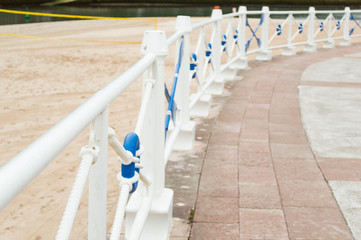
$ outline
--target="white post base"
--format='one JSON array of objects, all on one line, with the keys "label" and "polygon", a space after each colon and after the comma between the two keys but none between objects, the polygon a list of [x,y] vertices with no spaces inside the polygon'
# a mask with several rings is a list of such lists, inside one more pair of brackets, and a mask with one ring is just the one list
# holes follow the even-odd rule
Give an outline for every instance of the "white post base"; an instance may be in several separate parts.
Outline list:
[{"label": "white post base", "polygon": [[224,78],[225,81],[233,81],[235,79],[237,71],[236,69],[231,69],[233,68],[229,67],[225,69],[221,72],[223,78]]},{"label": "white post base", "polygon": [[172,148],[173,150],[178,151],[184,151],[191,150],[193,147],[195,136],[195,127],[196,125],[194,121],[189,121],[189,122],[181,126],[180,131],[176,139]]},{"label": "white post base", "polygon": [[246,57],[239,57],[235,62],[231,64],[230,68],[233,69],[241,70],[242,69],[247,69],[248,67],[248,58]]},{"label": "white post base", "polygon": [[341,39],[340,41],[340,45],[343,46],[350,46],[351,44],[351,39]]},{"label": "white post base", "polygon": [[224,83],[222,78],[220,81],[214,80],[213,81],[208,87],[205,92],[206,94],[217,95],[221,95],[223,93],[224,87]]},{"label": "white post base", "polygon": [[[211,95],[205,94],[207,95],[202,95],[200,98],[190,110],[190,115],[193,117],[206,117],[210,114],[209,113],[211,106],[211,99],[212,99]],[[196,95],[197,94],[193,94],[192,96],[191,94],[191,102]]]},{"label": "white post base", "polygon": [[296,47],[294,46],[288,46],[282,49],[282,55],[285,56],[292,56],[296,55]]},{"label": "white post base", "polygon": [[272,51],[270,50],[266,50],[259,52],[257,56],[256,55],[256,60],[261,61],[270,61],[272,58]]},{"label": "white post base", "polygon": [[[173,199],[173,190],[165,188],[160,194],[158,194],[152,199],[151,208],[146,220],[144,227],[140,236],[140,240],[167,240],[170,232],[172,221]],[[137,192],[136,191],[130,199],[126,208],[126,227],[125,236],[127,240],[130,237],[131,231],[137,212],[141,205],[141,200],[146,198],[142,198],[141,193]],[[141,189],[145,191],[144,187]],[[145,213],[140,214],[144,215]],[[139,191],[140,189],[136,190]]]},{"label": "white post base", "polygon": [[324,41],[323,48],[330,49],[335,47],[335,45],[334,40],[331,39],[329,40],[325,42]]},{"label": "white post base", "polygon": [[304,52],[315,52],[317,48],[316,44],[314,43],[309,43],[305,45],[304,46]]}]

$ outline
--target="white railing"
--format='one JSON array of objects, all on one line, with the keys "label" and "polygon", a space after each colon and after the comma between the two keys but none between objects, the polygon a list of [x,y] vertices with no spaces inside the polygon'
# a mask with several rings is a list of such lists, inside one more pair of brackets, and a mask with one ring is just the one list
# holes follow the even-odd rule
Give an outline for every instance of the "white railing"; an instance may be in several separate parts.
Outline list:
[{"label": "white railing", "polygon": [[[257,60],[271,61],[273,49],[282,49],[282,54],[289,56],[296,54],[296,47],[303,45],[305,51],[315,51],[317,43],[323,42],[325,48],[333,48],[337,39],[341,45],[349,45],[352,37],[361,37],[361,27],[357,17],[361,10],[327,11],[317,11],[312,7],[307,11],[269,11],[268,7],[263,7],[261,11],[247,11],[246,7],[240,7],[238,12],[223,15],[221,9],[214,9],[209,20],[193,25],[189,16],[177,16],[176,32],[167,39],[163,31],[145,31],[141,49],[144,57],[120,76],[89,99],[0,169],[0,210],[4,207],[90,124],[89,144],[81,149],[80,156],[81,162],[56,238],[61,240],[69,238],[82,193],[89,177],[89,204],[88,235],[89,239],[106,239],[107,149],[109,144],[118,155],[122,169],[118,176],[120,190],[116,213],[110,239],[119,239],[124,216],[126,215],[126,225],[125,238],[130,239],[167,239],[171,225],[173,195],[173,191],[164,187],[165,166],[172,150],[189,150],[193,147],[195,125],[190,116],[207,116],[210,109],[211,95],[222,94],[225,81],[234,79],[238,70],[247,68],[249,55],[257,53]],[[108,127],[108,105],[121,95],[123,91],[143,74],[143,96],[135,131],[127,136],[123,147],[116,137],[114,130]],[[177,50],[175,75],[172,87],[166,95],[171,104],[165,113],[165,94],[164,60],[168,53],[168,48],[175,45]],[[195,81],[197,88],[191,96],[190,81]],[[196,40],[192,45],[191,37],[198,33]],[[283,19],[271,19],[275,16],[283,16]],[[303,14],[308,17],[302,19]]]}]

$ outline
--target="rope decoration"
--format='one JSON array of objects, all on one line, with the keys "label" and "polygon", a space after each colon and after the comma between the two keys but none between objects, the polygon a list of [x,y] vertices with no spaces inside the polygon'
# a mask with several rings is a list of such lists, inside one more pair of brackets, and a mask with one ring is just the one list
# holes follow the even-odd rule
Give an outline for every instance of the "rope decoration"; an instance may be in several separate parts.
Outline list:
[{"label": "rope decoration", "polygon": [[223,37],[223,41],[222,39],[221,44],[223,48],[223,52],[226,51],[227,37],[224,33],[222,37]]},{"label": "rope decoration", "polygon": [[245,48],[246,53],[249,48],[250,44],[254,37],[257,41],[257,43],[260,48],[261,46],[261,41],[257,36],[256,34],[259,28],[262,24],[263,23],[264,15],[261,15],[259,24],[258,25],[254,31],[253,29],[249,23],[248,20],[248,16],[246,19],[246,26],[251,30],[252,34],[251,38],[247,41]]},{"label": "rope decoration", "polygon": [[340,21],[337,21],[336,25],[336,29],[339,30],[340,30],[341,26],[341,25]]},{"label": "rope decoration", "polygon": [[298,31],[300,35],[303,31],[303,24],[301,23],[299,23],[298,30]]},{"label": "rope decoration", "polygon": [[175,124],[176,120],[176,111],[174,99],[178,80],[178,77],[180,69],[183,56],[184,49],[183,44],[184,37],[182,35],[180,46],[178,57],[178,63],[177,61],[172,88],[170,96],[168,90],[165,85],[166,96],[168,101],[168,107],[166,115],[165,126],[165,135],[166,137],[169,127],[169,125],[171,116],[173,117],[173,121]]},{"label": "rope decoration", "polygon": [[279,24],[278,23],[276,30],[278,36],[280,36],[282,33],[282,26]]},{"label": "rope decoration", "polygon": [[319,28],[320,26],[320,31],[323,31],[324,29],[324,23],[322,22],[320,22]]},{"label": "rope decoration", "polygon": [[235,44],[238,44],[238,30],[235,30],[235,32],[233,36],[233,38],[235,42]]},{"label": "rope decoration", "polygon": [[207,45],[208,48],[205,53],[207,60],[208,58],[208,63],[211,63],[212,47],[212,45],[213,44],[209,43]]},{"label": "rope decoration", "polygon": [[198,64],[197,57],[196,53],[192,53],[191,58],[190,68],[192,79],[196,78],[197,74],[197,66]]},{"label": "rope decoration", "polygon": [[353,33],[356,27],[357,27],[361,28],[360,23],[356,20],[352,14],[350,14],[350,20],[353,20],[356,24],[350,31],[349,33],[350,37]]},{"label": "rope decoration", "polygon": [[126,135],[123,146],[126,151],[132,155],[133,159],[134,160],[130,162],[120,161],[122,162],[121,171],[118,175],[118,179],[120,182],[120,184],[129,184],[131,189],[129,193],[134,193],[137,188],[139,180],[139,169],[143,167],[140,164],[140,143],[138,135],[132,132]]}]

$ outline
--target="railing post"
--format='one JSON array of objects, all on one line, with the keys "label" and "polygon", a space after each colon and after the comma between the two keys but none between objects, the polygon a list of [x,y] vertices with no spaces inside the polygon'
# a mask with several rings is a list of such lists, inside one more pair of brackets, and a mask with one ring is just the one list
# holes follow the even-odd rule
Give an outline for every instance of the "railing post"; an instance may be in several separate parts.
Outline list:
[{"label": "railing post", "polygon": [[240,69],[246,69],[248,66],[248,58],[246,55],[245,49],[246,35],[246,23],[247,11],[247,7],[245,6],[240,6],[238,10],[239,14],[240,12],[239,18],[239,22],[237,31],[238,31],[237,43],[238,47],[238,53],[239,57],[237,61],[234,65]]},{"label": "railing post", "polygon": [[330,49],[330,48],[334,48],[335,46],[334,40],[332,38],[332,29],[333,25],[332,27],[333,20],[332,22],[333,16],[331,12],[327,17],[325,21],[324,22],[325,25],[328,20],[328,30],[327,34],[328,36],[328,40],[323,44],[323,48]]},{"label": "railing post", "polygon": [[213,76],[213,81],[209,86],[206,93],[214,95],[220,95],[223,93],[224,85],[224,79],[221,74],[221,55],[222,51],[221,40],[221,23],[223,16],[222,10],[218,8],[214,8],[212,12],[211,19],[216,21],[213,26],[212,38],[211,42],[212,46],[212,54],[211,65],[212,63],[214,69]]},{"label": "railing post", "polygon": [[343,39],[341,39],[340,44],[342,46],[349,46],[351,44],[350,31],[350,9],[349,7],[345,7],[344,23],[343,26]]},{"label": "railing post", "polygon": [[128,203],[126,210],[126,238],[139,239],[133,236],[140,236],[140,239],[164,240],[167,239],[171,225],[172,216],[173,190],[164,188],[165,184],[165,109],[164,82],[164,59],[168,52],[165,32],[157,30],[145,31],[142,46],[142,54],[156,54],[156,60],[148,70],[144,73],[144,82],[152,81],[154,85],[149,97],[148,108],[146,111],[146,117],[140,137],[140,143],[144,146],[144,151],[141,157],[143,160],[144,169],[141,170],[144,175],[151,179],[151,184],[150,189],[146,189],[143,185],[139,186],[138,190],[133,194]]},{"label": "railing post", "polygon": [[[190,81],[191,76],[190,67],[190,34],[192,30],[190,16],[178,16],[176,21],[176,25],[175,30],[183,32],[183,54],[178,80],[178,85],[177,90],[175,94],[175,98],[178,108],[180,111],[179,121],[180,127],[180,131],[174,144],[172,149],[179,151],[190,150],[192,149],[195,137],[195,122],[190,120],[189,100],[190,92]],[[180,47],[180,43],[176,46]]]},{"label": "railing post", "polygon": [[307,43],[304,47],[304,51],[307,52],[312,52],[316,51],[316,45],[314,42],[314,33],[315,17],[316,17],[315,13],[315,9],[314,7],[310,7],[309,9],[309,13],[308,30],[308,39]]},{"label": "railing post", "polygon": [[296,55],[296,47],[292,45],[292,30],[293,18],[293,14],[289,14],[287,19],[288,23],[288,32],[287,45],[286,47],[282,49],[282,55],[287,56],[291,56]]},{"label": "railing post", "polygon": [[263,21],[262,26],[261,45],[261,50],[258,54],[256,58],[256,60],[263,61],[270,61],[272,58],[272,51],[268,49],[269,28],[269,18],[270,14],[269,11],[269,7],[265,6],[262,8]]},{"label": "railing post", "polygon": [[88,239],[93,240],[106,239],[106,222],[107,200],[107,160],[108,138],[108,109],[105,109],[102,113],[97,116],[93,123],[94,143],[99,149],[97,160],[90,170],[89,175],[89,195],[88,204],[89,202],[88,211]]}]

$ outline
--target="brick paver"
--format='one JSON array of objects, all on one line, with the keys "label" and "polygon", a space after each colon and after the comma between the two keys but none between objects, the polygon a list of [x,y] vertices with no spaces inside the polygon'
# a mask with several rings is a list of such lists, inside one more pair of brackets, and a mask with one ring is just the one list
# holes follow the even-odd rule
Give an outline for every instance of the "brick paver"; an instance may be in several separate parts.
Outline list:
[{"label": "brick paver", "polygon": [[[340,47],[330,50],[319,49],[317,53],[302,53],[292,57],[277,56],[270,62],[251,62],[249,70],[241,71],[242,80],[231,84],[231,93],[214,123],[205,155],[196,204],[194,220],[190,239],[239,239],[243,240],[266,239],[271,240],[292,239],[305,239],[344,240],[353,239],[350,231],[327,182],[329,180],[360,180],[361,167],[359,159],[342,159],[316,158],[312,151],[302,124],[299,102],[298,88],[303,71],[311,64],[334,57],[339,57],[361,51],[361,44],[356,44],[350,47]],[[359,84],[341,83],[313,82],[309,85],[331,85],[335,87],[359,87]]]}]

